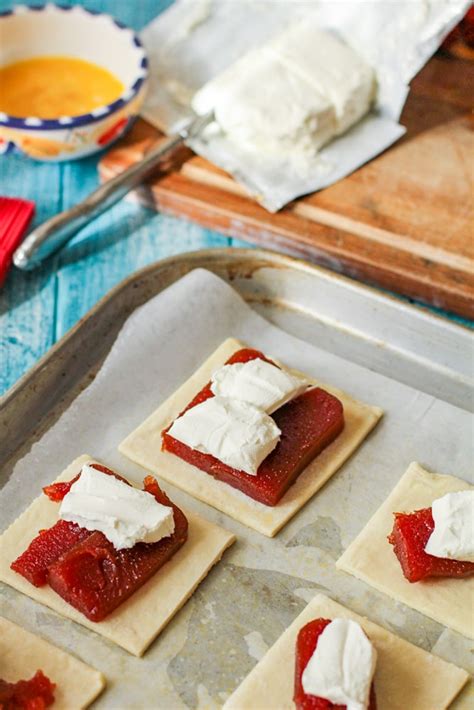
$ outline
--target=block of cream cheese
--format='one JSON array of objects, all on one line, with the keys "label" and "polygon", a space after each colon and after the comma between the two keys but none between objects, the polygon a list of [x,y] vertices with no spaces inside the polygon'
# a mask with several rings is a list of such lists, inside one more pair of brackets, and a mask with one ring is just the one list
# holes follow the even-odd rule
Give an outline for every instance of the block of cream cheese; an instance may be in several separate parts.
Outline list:
[{"label": "block of cream cheese", "polygon": [[276,38],[271,44],[271,49],[279,59],[294,72],[305,79],[312,87],[331,102],[336,114],[336,134],[343,133],[366,113],[375,96],[376,85],[374,72],[361,56],[348,45],[329,32],[318,30],[313,21],[309,20],[298,24]]},{"label": "block of cream cheese", "polygon": [[198,114],[214,110],[217,122],[229,139],[241,148],[255,153],[278,154],[284,153],[296,159],[302,156],[311,157],[335,136],[344,132],[368,111],[375,94],[375,76],[373,71],[354,50],[329,32],[319,30],[312,19],[293,26],[263,47],[249,52],[202,88],[195,95],[191,104]]},{"label": "block of cream cheese", "polygon": [[199,115],[214,109],[216,119],[220,127],[231,141],[244,150],[266,154],[295,153],[302,155],[313,154],[336,134],[336,119],[335,110],[330,100],[315,89],[304,79],[278,59],[274,53],[264,47],[248,53],[197,92],[192,101],[192,106]]},{"label": "block of cream cheese", "polygon": [[276,446],[282,433],[272,418],[263,411],[246,402],[218,396],[214,396],[189,409],[174,421],[168,433],[177,440],[196,450],[213,456],[229,466],[255,476],[259,465]]},{"label": "block of cream cheese", "polygon": [[261,409],[270,414],[291,400],[304,392],[309,387],[309,381],[300,376],[293,375],[289,372],[259,358],[256,358],[247,362],[225,365],[214,372],[211,379],[211,389],[214,394],[247,402]]}]

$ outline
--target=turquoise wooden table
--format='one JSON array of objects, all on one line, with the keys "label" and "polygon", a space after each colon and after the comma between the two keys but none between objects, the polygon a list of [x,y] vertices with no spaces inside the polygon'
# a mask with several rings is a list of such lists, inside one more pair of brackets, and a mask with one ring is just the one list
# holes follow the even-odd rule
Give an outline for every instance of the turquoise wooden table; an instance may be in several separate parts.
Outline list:
[{"label": "turquoise wooden table", "polygon": [[[212,247],[239,246],[243,243],[182,220],[159,214],[123,200],[83,231],[58,255],[49,260],[44,267],[29,274],[12,270],[0,295],[0,395],[4,392],[27,370],[99,299],[126,276],[149,263],[176,253]],[[0,157],[0,195],[20,196],[34,201],[37,206],[35,225],[77,203],[98,185],[97,157],[69,163],[40,163],[12,154]],[[138,31],[169,4],[171,0],[88,0],[82,4],[111,14]],[[0,0],[0,12],[12,6],[11,2]],[[70,0],[59,0],[70,5],[81,4]]]}]

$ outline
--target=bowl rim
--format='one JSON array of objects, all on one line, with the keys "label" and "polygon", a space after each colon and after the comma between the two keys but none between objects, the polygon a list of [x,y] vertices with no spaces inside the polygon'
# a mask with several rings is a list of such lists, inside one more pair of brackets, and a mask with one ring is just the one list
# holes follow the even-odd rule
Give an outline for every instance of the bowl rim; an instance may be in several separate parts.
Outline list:
[{"label": "bowl rim", "polygon": [[136,79],[130,87],[124,91],[120,97],[111,103],[98,107],[89,113],[72,116],[62,116],[57,119],[42,119],[33,116],[27,117],[15,117],[0,110],[0,127],[8,127],[17,129],[44,130],[64,130],[95,123],[102,120],[127,104],[139,93],[148,77],[148,61],[144,47],[137,34],[128,26],[108,14],[79,5],[65,5],[58,3],[49,2],[44,4],[24,5],[17,5],[9,9],[0,12],[0,22],[5,18],[15,14],[35,13],[53,9],[63,12],[80,11],[92,17],[107,17],[119,31],[126,31],[131,34],[131,42],[139,51],[139,72]]}]

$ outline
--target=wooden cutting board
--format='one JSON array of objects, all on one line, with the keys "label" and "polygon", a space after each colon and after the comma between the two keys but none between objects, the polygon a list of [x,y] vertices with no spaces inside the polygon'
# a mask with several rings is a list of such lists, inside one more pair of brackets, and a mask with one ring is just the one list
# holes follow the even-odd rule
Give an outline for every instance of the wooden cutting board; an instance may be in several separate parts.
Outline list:
[{"label": "wooden cutting board", "polygon": [[[295,201],[275,215],[260,207],[228,174],[186,149],[181,150],[159,175],[137,193],[140,200],[158,210],[190,219],[208,228],[270,248],[303,256],[337,271],[470,318],[474,318],[474,268],[473,193],[474,141],[471,108],[474,86],[474,62],[438,55],[432,59],[415,79],[400,122],[407,127],[407,134],[387,151],[335,185]],[[139,121],[125,139],[104,156],[100,163],[100,175],[105,181],[138,160],[160,136],[159,132],[144,121]]]}]

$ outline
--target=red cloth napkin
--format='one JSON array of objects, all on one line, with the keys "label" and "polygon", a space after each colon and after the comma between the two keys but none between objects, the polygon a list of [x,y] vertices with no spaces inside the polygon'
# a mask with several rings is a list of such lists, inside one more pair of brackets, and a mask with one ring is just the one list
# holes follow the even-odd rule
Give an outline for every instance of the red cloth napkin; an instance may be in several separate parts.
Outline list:
[{"label": "red cloth napkin", "polygon": [[21,241],[35,210],[35,204],[30,201],[18,198],[0,197],[0,286],[4,285],[3,284],[11,264],[13,253]]}]

